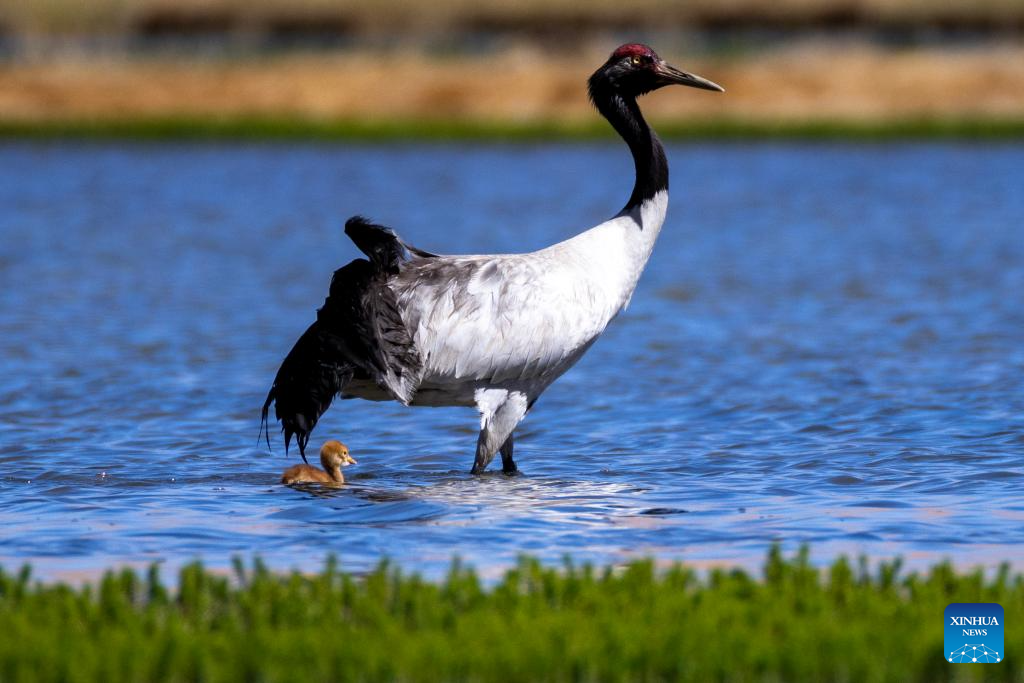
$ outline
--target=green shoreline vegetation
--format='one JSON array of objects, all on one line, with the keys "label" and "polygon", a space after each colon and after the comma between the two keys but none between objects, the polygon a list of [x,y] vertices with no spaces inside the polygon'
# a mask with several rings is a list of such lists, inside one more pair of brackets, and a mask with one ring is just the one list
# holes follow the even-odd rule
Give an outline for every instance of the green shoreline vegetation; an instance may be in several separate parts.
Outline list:
[{"label": "green shoreline vegetation", "polygon": [[[529,121],[525,122],[497,121],[380,120],[374,121],[340,119],[328,120],[277,117],[235,116],[222,118],[163,117],[110,120],[0,121],[0,140],[30,140],[247,141],[342,141],[365,142],[469,141],[520,142],[609,140],[613,135],[604,122]],[[731,118],[652,122],[661,137],[669,141],[722,141],[793,140],[797,141],[992,140],[1024,140],[1024,118],[978,118],[924,118],[871,121],[851,120],[740,120]]]},{"label": "green shoreline vegetation", "polygon": [[[772,548],[759,581],[741,571],[716,569],[699,574],[681,565],[660,569],[648,560],[612,569],[571,564],[552,569],[525,558],[494,584],[485,584],[469,569],[456,562],[443,582],[429,582],[384,563],[364,577],[342,573],[333,560],[318,575],[272,573],[257,561],[250,569],[237,562],[233,578],[212,573],[195,563],[184,568],[172,592],[153,567],[146,576],[131,570],[107,573],[98,584],[78,587],[33,582],[27,568],[16,574],[0,572],[0,681],[449,681],[925,681],[1024,680],[1024,577],[1003,566],[996,573],[963,572],[941,563],[924,574],[901,575],[899,562],[881,564],[873,571],[839,558],[824,572],[811,565],[806,548],[790,560]],[[1005,609],[1006,660],[992,665],[952,665],[943,659],[943,611],[950,602],[999,602]]]}]

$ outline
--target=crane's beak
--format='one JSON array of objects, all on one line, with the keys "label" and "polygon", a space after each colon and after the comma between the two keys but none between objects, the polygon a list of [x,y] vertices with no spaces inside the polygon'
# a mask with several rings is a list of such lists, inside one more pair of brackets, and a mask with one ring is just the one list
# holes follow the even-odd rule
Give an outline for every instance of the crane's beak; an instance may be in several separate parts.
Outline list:
[{"label": "crane's beak", "polygon": [[700,76],[682,71],[662,61],[655,69],[659,79],[659,86],[674,85],[683,85],[718,92],[725,92],[724,88],[717,84]]}]

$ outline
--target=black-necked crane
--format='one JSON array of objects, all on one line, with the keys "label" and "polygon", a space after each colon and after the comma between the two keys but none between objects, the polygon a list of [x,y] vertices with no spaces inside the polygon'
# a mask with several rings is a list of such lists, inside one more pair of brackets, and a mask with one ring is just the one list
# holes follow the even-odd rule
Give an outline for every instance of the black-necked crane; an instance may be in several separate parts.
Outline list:
[{"label": "black-necked crane", "polygon": [[499,451],[505,473],[514,473],[513,432],[541,394],[582,356],[629,301],[664,222],[668,201],[668,166],[663,146],[640,112],[636,97],[668,85],[683,85],[720,92],[724,89],[710,81],[670,66],[647,45],[629,44],[619,47],[588,81],[591,101],[629,146],[635,163],[635,183],[625,207],[612,218],[569,239],[529,254],[442,256],[419,250],[402,241],[393,231],[356,216],[346,223],[345,232],[369,259],[356,259],[334,273],[328,297],[312,323],[282,362],[262,410],[264,424],[272,402],[288,447],[294,434],[303,458],[310,434],[335,397],[397,401],[408,406],[470,406],[478,409],[481,423],[472,472],[481,473]]}]

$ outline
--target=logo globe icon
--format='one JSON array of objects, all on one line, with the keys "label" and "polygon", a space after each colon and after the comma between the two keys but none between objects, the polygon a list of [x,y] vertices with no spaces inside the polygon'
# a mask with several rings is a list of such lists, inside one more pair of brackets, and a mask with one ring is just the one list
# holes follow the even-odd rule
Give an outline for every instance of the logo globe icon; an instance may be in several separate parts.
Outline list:
[{"label": "logo globe icon", "polygon": [[1000,653],[987,647],[982,643],[978,644],[967,644],[950,652],[947,660],[952,663],[997,663],[1001,661],[1001,657]]}]

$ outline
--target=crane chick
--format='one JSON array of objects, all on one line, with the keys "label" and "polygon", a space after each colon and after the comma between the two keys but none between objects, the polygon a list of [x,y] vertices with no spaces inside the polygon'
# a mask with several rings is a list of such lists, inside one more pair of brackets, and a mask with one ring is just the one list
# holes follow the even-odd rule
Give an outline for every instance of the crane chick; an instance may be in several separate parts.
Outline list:
[{"label": "crane chick", "polygon": [[320,452],[320,458],[323,470],[307,464],[301,464],[290,467],[282,474],[281,483],[287,485],[306,483],[318,483],[332,485],[339,485],[345,482],[341,467],[358,462],[350,454],[347,446],[337,440],[329,440],[322,445]]}]

